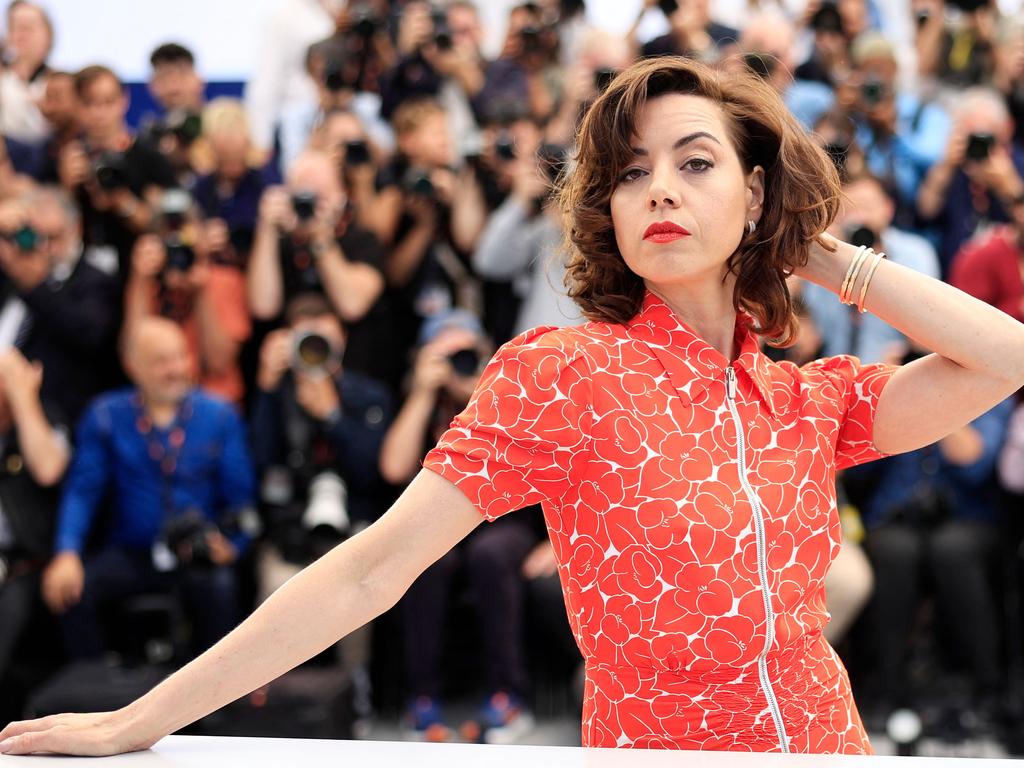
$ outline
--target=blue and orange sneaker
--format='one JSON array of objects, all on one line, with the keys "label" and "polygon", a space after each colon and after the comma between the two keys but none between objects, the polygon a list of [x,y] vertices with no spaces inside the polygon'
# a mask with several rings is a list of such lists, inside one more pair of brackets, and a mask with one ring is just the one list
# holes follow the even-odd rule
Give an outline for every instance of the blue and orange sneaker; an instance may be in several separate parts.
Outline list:
[{"label": "blue and orange sneaker", "polygon": [[413,740],[436,743],[453,741],[453,730],[444,723],[442,709],[439,702],[436,698],[425,695],[419,695],[408,705],[406,718],[409,728],[409,737]]},{"label": "blue and orange sneaker", "polygon": [[535,726],[535,720],[531,712],[517,695],[503,691],[497,691],[486,700],[480,712],[480,720],[483,742],[493,744],[515,744]]}]

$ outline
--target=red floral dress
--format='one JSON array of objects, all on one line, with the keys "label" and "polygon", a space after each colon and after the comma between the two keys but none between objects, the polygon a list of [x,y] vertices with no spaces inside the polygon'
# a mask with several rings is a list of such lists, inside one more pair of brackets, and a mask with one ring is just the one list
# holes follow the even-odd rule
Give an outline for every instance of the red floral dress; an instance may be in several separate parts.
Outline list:
[{"label": "red floral dress", "polygon": [[732,364],[685,325],[660,299],[648,292],[641,311],[627,324],[590,323],[574,328],[533,330],[504,345],[490,362],[469,405],[423,462],[458,487],[488,519],[542,501],[572,629],[587,666],[582,737],[585,746],[851,753],[871,752],[842,664],[821,633],[827,621],[824,578],[841,542],[835,495],[835,470],[881,457],[871,441],[877,399],[895,366],[862,364],[850,355],[827,358],[802,366],[772,362],[759,349],[747,315],[738,314],[736,337],[740,354]]}]

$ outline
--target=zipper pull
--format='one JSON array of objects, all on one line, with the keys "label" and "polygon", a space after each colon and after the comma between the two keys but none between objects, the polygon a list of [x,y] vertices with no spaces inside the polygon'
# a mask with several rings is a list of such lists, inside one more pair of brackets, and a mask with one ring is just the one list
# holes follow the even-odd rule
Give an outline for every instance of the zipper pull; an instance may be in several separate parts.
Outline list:
[{"label": "zipper pull", "polygon": [[731,401],[735,400],[736,388],[736,377],[734,369],[731,365],[726,368],[726,384],[727,398]]}]

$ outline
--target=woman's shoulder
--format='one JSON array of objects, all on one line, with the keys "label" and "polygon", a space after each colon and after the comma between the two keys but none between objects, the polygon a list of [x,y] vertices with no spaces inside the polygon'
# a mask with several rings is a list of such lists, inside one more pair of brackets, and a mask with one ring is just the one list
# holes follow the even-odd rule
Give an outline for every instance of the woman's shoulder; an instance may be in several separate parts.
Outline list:
[{"label": "woman's shoulder", "polygon": [[614,343],[625,333],[619,325],[589,321],[578,325],[568,326],[541,326],[526,330],[502,345],[495,357],[501,356],[512,357],[524,354],[560,355],[567,365],[577,360],[590,356],[598,349]]}]

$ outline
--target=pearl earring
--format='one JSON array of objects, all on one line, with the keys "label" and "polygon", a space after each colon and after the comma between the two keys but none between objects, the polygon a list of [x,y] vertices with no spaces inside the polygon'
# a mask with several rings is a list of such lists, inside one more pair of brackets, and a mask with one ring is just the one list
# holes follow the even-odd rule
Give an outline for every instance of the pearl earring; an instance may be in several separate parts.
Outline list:
[{"label": "pearl earring", "polygon": [[747,228],[748,234],[753,234],[756,228],[756,224],[754,220],[747,220]]}]

